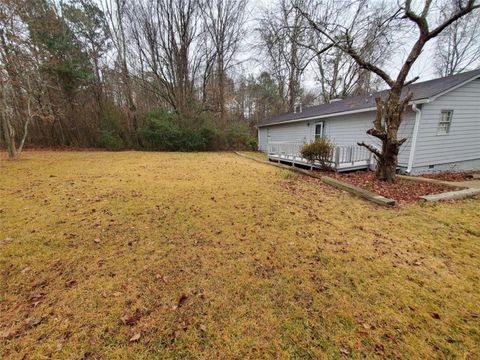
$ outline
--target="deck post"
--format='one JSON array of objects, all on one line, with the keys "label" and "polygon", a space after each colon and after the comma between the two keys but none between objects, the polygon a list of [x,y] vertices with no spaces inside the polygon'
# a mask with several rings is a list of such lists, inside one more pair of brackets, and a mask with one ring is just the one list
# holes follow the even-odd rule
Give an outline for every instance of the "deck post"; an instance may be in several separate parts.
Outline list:
[{"label": "deck post", "polygon": [[337,147],[335,149],[335,169],[338,169],[340,162],[340,149],[341,148]]}]

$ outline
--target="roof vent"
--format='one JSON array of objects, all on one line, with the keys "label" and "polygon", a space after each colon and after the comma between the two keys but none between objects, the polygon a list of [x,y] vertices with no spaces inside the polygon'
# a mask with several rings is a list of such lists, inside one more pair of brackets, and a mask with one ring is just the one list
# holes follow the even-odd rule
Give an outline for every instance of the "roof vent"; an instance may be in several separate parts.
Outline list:
[{"label": "roof vent", "polygon": [[343,100],[339,98],[332,98],[334,99],[330,99],[329,103],[332,103],[337,102]]}]

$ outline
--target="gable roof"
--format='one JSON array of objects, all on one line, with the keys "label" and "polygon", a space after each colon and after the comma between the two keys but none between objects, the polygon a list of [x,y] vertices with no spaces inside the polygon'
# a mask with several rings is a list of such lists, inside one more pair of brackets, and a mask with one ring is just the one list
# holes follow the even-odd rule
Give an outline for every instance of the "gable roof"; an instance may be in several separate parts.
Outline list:
[{"label": "gable roof", "polygon": [[[352,97],[315,106],[305,108],[302,112],[292,113],[286,113],[265,119],[258,125],[259,127],[286,122],[292,122],[315,117],[325,117],[328,115],[334,116],[351,112],[358,112],[375,110],[376,105],[375,100],[376,97],[384,97],[388,94],[388,90],[384,90],[372,94]],[[480,77],[480,68],[472,71],[412,84],[405,88],[403,92],[406,93],[407,89],[413,93],[412,101],[431,100],[465,83]]]}]

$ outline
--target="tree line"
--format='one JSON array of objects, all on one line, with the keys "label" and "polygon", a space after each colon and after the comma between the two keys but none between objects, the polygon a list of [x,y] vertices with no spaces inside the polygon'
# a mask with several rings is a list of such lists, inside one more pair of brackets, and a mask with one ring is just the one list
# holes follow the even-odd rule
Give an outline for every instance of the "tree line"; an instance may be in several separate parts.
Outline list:
[{"label": "tree line", "polygon": [[[255,125],[264,118],[303,107],[353,95],[367,94],[386,86],[397,91],[406,85],[410,69],[428,40],[438,37],[434,54],[438,75],[449,75],[478,65],[480,60],[479,15],[472,12],[479,6],[475,1],[425,1],[423,7],[404,2],[390,1],[276,0],[259,11],[252,12],[253,4],[244,0],[5,0],[0,5],[0,141],[12,158],[17,157],[23,146],[133,148],[168,150],[206,150],[240,148],[255,148]],[[422,41],[412,40],[418,51],[413,58],[403,57],[409,66],[401,66],[399,81],[391,75],[392,59],[399,56],[398,49],[408,45],[408,36],[413,31],[419,32]],[[400,98],[393,96],[390,108],[401,114]],[[446,25],[434,34],[429,24]],[[397,151],[393,139],[384,150]],[[395,130],[389,137],[397,139]]]}]

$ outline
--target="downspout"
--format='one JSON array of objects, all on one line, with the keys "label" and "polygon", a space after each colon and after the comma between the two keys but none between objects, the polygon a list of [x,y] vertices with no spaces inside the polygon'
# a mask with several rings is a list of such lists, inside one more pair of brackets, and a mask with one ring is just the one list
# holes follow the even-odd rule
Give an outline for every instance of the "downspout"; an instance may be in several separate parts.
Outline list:
[{"label": "downspout", "polygon": [[410,151],[407,170],[406,170],[408,174],[410,174],[412,170],[414,160],[416,145],[418,134],[419,127],[421,116],[422,114],[421,109],[418,108],[416,103],[412,103],[412,110],[416,113],[414,126],[411,143]]}]

